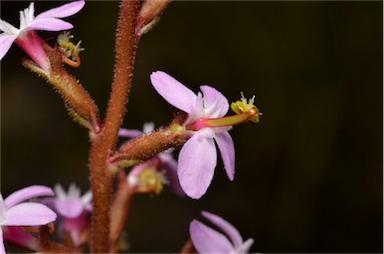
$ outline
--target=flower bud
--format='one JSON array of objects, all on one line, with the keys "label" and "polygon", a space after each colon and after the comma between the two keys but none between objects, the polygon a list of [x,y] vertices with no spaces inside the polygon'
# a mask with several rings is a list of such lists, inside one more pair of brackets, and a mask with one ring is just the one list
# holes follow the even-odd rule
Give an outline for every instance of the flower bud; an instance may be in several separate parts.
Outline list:
[{"label": "flower bud", "polygon": [[[144,26],[154,21],[158,20],[158,17],[161,13],[167,6],[170,2],[172,0],[147,0],[142,4],[138,17],[138,28],[137,30],[140,36],[143,32]],[[144,29],[147,30],[149,29]]]}]

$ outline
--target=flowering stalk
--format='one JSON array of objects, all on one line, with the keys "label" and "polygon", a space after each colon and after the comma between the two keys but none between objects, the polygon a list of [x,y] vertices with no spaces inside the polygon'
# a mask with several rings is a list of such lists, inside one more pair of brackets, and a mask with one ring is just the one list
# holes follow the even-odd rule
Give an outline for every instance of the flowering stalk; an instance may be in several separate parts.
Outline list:
[{"label": "flowering stalk", "polygon": [[125,106],[127,102],[132,80],[134,66],[134,62],[138,38],[135,34],[136,23],[139,3],[138,1],[122,1],[118,20],[115,50],[116,54],[116,58],[113,84],[103,128],[99,134],[94,138],[90,152],[90,162],[91,186],[93,194],[94,208],[92,216],[92,232],[91,251],[96,253],[109,251],[109,239],[110,211],[113,175],[108,169],[110,166],[108,160],[116,145],[118,134],[125,112]]}]

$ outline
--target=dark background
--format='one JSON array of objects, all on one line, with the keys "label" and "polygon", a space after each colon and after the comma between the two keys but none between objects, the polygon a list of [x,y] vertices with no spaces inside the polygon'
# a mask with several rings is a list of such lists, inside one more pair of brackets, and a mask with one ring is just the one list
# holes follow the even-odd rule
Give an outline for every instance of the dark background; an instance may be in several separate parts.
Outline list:
[{"label": "dark background", "polygon": [[[154,90],[148,81],[151,71],[164,70],[197,92],[200,84],[209,84],[220,90],[231,102],[238,99],[242,90],[247,98],[256,95],[256,104],[264,114],[259,124],[246,124],[237,126],[231,131],[236,147],[236,176],[234,182],[227,180],[222,164],[218,165],[213,181],[206,195],[199,201],[177,198],[168,188],[159,196],[142,195],[135,199],[126,232],[133,252],[178,252],[188,237],[189,222],[194,218],[201,218],[198,211],[206,210],[220,215],[237,227],[245,239],[252,237],[255,241],[251,251],[256,252],[382,252],[383,130],[382,2],[257,2],[199,2],[175,1],[170,4],[155,29],[142,37],[138,52],[133,86],[124,127],[141,129],[144,122],[153,121],[159,126],[168,124],[172,118],[173,109]],[[75,182],[85,191],[88,187],[87,159],[89,146],[86,132],[69,118],[59,96],[42,80],[20,65],[20,58],[25,55],[15,44],[1,62],[1,190],[4,196],[20,188],[34,184],[54,185],[59,182],[67,188],[70,182]],[[76,25],[72,32],[86,50],[81,54],[82,64],[78,69],[67,68],[79,79],[94,98],[103,115],[109,94],[114,56],[114,32],[118,7],[117,2],[91,1],[79,14],[65,19]],[[18,11],[28,6],[28,2],[7,2],[1,1],[1,18],[18,26]],[[36,2],[36,13],[59,5],[63,2]],[[58,34],[40,32],[44,39]]]}]

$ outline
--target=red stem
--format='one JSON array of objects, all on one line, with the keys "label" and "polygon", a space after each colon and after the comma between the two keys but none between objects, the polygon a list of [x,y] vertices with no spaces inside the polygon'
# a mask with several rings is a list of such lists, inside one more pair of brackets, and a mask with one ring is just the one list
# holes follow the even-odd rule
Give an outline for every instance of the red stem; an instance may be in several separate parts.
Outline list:
[{"label": "red stem", "polygon": [[128,217],[132,202],[135,191],[128,183],[124,172],[123,170],[119,172],[118,186],[112,206],[111,214],[110,239],[110,253],[118,252],[119,248],[116,248],[116,243],[118,242],[120,235],[124,228],[125,223]]},{"label": "red stem", "polygon": [[136,0],[127,0],[121,2],[117,29],[116,42],[115,46],[116,48],[114,78],[113,84],[103,128],[99,134],[94,138],[90,152],[90,160],[91,186],[93,194],[92,238],[91,245],[91,251],[94,253],[107,253],[109,250],[109,227],[111,219],[110,214],[113,174],[108,170],[109,166],[108,159],[115,148],[118,136],[118,131],[122,123],[131,86],[133,73],[135,56],[138,40],[135,34],[139,2]]}]

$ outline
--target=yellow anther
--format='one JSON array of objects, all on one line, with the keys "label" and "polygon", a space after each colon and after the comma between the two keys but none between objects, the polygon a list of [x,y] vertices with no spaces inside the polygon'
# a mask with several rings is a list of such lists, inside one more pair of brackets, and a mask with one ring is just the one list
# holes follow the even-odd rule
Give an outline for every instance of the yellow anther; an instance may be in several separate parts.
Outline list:
[{"label": "yellow anther", "polygon": [[167,183],[167,181],[164,176],[163,172],[160,172],[152,168],[146,168],[140,175],[140,182],[138,191],[141,192],[154,192],[158,195],[163,189],[163,184]]},{"label": "yellow anther", "polygon": [[231,110],[237,114],[241,114],[245,112],[249,112],[252,113],[253,116],[246,120],[248,121],[256,123],[258,123],[260,119],[259,119],[262,114],[254,104],[254,102],[255,96],[248,100],[245,98],[243,93],[241,91],[241,99],[233,103],[231,103]]},{"label": "yellow anther", "polygon": [[65,32],[64,32],[59,35],[57,40],[58,46],[62,54],[63,62],[64,62],[69,65],[74,67],[78,67],[80,64],[80,60],[79,53],[85,49],[80,47],[81,41],[79,41],[76,45],[70,41],[74,37],[67,31]]}]

